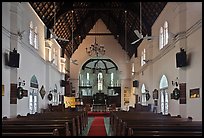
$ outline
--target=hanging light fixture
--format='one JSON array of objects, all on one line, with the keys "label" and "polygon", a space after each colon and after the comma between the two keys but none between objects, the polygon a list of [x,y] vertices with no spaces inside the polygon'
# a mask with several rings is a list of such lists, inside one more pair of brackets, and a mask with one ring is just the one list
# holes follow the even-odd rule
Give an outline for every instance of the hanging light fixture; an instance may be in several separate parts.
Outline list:
[{"label": "hanging light fixture", "polygon": [[[96,39],[96,35],[95,36],[95,40],[94,44],[93,44],[88,48],[86,48],[86,53],[90,56],[94,56],[94,55],[98,57],[101,56],[105,55],[105,47],[101,45],[97,44]],[[95,28],[95,32],[96,34],[96,29]]]}]

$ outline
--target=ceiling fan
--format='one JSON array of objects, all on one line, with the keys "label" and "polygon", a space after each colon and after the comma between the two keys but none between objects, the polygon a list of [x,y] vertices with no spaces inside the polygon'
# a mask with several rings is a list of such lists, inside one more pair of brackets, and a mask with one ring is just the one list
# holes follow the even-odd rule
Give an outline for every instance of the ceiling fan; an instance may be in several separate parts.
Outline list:
[{"label": "ceiling fan", "polygon": [[147,36],[149,35],[143,36],[142,31],[142,10],[141,1],[140,4],[140,33],[138,30],[134,30],[134,32],[137,36],[139,38],[130,44],[134,44],[143,39],[150,40],[154,37],[150,36]]},{"label": "ceiling fan", "polygon": [[[72,9],[72,57],[74,52],[73,51],[73,13],[74,11]],[[73,65],[78,65],[77,60],[75,59],[70,58],[71,63],[75,64]]]},{"label": "ceiling fan", "polygon": [[48,39],[54,39],[63,41],[67,41],[68,43],[69,40],[64,38],[58,37],[55,33],[55,27],[56,19],[56,15],[55,2],[54,3],[54,22],[53,29],[49,29],[50,33],[52,34],[50,38]]}]

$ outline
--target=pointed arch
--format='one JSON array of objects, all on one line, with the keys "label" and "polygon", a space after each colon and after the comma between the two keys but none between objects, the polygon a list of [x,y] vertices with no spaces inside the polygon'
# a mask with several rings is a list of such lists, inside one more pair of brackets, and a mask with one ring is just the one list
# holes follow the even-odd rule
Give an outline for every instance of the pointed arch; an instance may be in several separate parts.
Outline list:
[{"label": "pointed arch", "polygon": [[35,75],[33,75],[30,81],[30,87],[37,88],[38,88],[38,83],[37,79]]},{"label": "pointed arch", "polygon": [[160,80],[160,84],[159,88],[161,89],[169,87],[168,86],[168,81],[166,76],[164,75],[163,74]]}]

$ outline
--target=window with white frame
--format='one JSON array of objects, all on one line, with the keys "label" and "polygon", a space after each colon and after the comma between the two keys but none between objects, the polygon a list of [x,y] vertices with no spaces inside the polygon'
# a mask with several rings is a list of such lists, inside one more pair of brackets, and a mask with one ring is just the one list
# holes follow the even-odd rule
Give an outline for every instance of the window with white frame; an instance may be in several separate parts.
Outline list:
[{"label": "window with white frame", "polygon": [[132,63],[132,77],[134,75],[135,71],[134,67],[134,63]]},{"label": "window with white frame", "polygon": [[33,114],[37,112],[38,110],[38,92],[39,94],[38,87],[38,83],[37,79],[35,75],[33,75],[30,82],[30,86],[29,97],[29,110],[30,114]]},{"label": "window with white frame", "polygon": [[100,73],[98,73],[98,89],[99,91],[103,89],[103,75],[100,71]]},{"label": "window with white frame", "polygon": [[65,68],[66,58],[62,57],[61,58],[61,69],[60,69],[62,73],[65,73]]},{"label": "window with white frame", "polygon": [[163,27],[160,27],[159,43],[159,49],[161,49],[166,45],[168,44],[168,37],[169,39],[168,32],[168,23],[166,20]]},{"label": "window with white frame", "polygon": [[146,54],[145,50],[144,48],[141,54],[141,66],[143,66],[145,64]]},{"label": "window with white frame", "polygon": [[87,85],[90,85],[90,75],[87,71]]},{"label": "window with white frame", "polygon": [[37,49],[38,49],[38,38],[37,27],[35,27],[34,34],[34,48]]},{"label": "window with white frame", "polygon": [[37,112],[38,108],[38,90],[35,88],[31,88],[30,92],[29,93],[29,110],[30,114],[33,114]]},{"label": "window with white frame", "polygon": [[114,73],[112,71],[110,78],[110,82],[111,82],[110,84],[113,88],[114,82]]},{"label": "window with white frame", "polygon": [[31,21],[30,20],[29,33],[29,44],[32,45],[33,45],[33,39],[34,31],[32,30],[34,30],[33,26],[33,22]]},{"label": "window with white frame", "polygon": [[163,27],[160,28],[159,43],[159,49],[162,49],[163,47]]},{"label": "window with white frame", "polygon": [[164,46],[168,44],[168,25],[167,21],[165,21],[164,26]]},{"label": "window with white frame", "polygon": [[57,85],[55,83],[55,87],[53,91],[52,105],[58,105],[59,98],[59,94],[57,90]]},{"label": "window with white frame", "polygon": [[53,62],[56,66],[57,64],[57,48],[53,48]]},{"label": "window with white frame", "polygon": [[30,21],[29,30],[29,44],[33,46],[34,46],[35,49],[38,49],[39,48],[38,41],[38,33],[37,29],[39,28],[35,27],[34,26],[32,21]]},{"label": "window with white frame", "polygon": [[142,105],[147,105],[146,95],[145,86],[146,85],[142,84],[141,93],[142,104],[141,102]]}]

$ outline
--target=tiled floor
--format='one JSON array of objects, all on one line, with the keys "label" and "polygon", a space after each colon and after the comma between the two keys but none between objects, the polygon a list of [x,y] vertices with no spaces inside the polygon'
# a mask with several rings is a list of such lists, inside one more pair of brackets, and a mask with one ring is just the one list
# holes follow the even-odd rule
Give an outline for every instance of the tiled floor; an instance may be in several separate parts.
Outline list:
[{"label": "tiled floor", "polygon": [[[110,127],[110,117],[104,117],[104,122],[107,134],[107,136],[111,136]],[[88,126],[83,130],[82,135],[83,136],[87,136],[91,125],[94,118],[95,117],[88,117]]]}]

